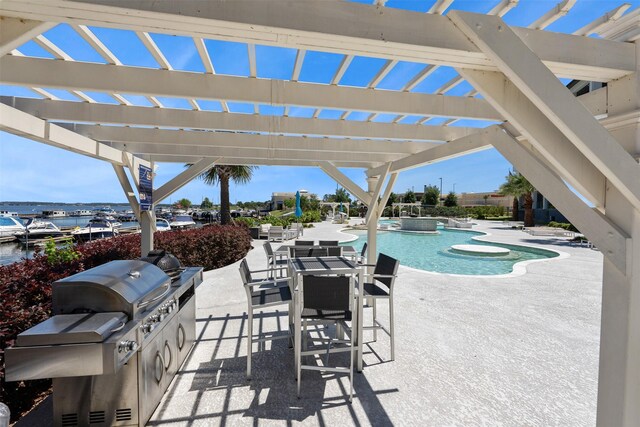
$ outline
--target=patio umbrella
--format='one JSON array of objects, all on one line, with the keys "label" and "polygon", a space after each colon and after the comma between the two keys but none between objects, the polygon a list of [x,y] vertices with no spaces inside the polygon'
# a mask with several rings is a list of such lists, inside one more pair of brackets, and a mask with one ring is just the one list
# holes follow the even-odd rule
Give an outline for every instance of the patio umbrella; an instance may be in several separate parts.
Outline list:
[{"label": "patio umbrella", "polygon": [[301,197],[299,191],[297,191],[296,194],[295,214],[295,215],[298,219],[299,218],[301,217],[303,213],[301,207],[300,202],[301,204]]},{"label": "patio umbrella", "polygon": [[300,206],[300,192],[298,191],[296,191],[296,210],[294,214],[298,220],[298,233],[300,233],[300,218],[302,215],[302,209]]},{"label": "patio umbrella", "polygon": [[343,205],[341,201],[338,208],[339,212],[342,212],[343,210]]}]

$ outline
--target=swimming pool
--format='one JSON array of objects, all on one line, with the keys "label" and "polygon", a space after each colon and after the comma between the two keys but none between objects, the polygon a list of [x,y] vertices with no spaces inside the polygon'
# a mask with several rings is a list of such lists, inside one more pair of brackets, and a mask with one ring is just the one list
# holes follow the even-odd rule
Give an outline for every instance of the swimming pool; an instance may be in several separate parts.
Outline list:
[{"label": "swimming pool", "polygon": [[[466,275],[498,275],[511,273],[515,264],[523,261],[554,258],[560,255],[555,252],[535,248],[489,242],[480,242],[472,239],[485,233],[470,231],[450,230],[443,227],[438,227],[439,234],[406,233],[397,231],[377,232],[377,246],[378,252],[382,252],[400,260],[401,265],[423,270],[440,273]],[[496,246],[512,250],[509,255],[498,257],[486,257],[454,253],[449,247],[459,244]],[[357,240],[344,244],[354,246],[359,252],[367,239],[365,230],[348,230],[347,233],[358,236]]]}]

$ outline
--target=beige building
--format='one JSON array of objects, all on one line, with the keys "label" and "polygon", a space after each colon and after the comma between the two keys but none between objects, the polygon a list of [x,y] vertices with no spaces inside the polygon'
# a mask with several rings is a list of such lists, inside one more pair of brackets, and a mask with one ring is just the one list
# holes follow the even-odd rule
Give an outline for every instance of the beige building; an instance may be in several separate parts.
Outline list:
[{"label": "beige building", "polygon": [[[284,207],[284,201],[290,199],[295,199],[296,195],[296,192],[273,192],[271,200],[271,210],[282,210]],[[306,195],[308,196],[308,191],[304,189],[299,190],[301,196]]]},{"label": "beige building", "polygon": [[480,192],[478,193],[467,193],[457,194],[458,201],[458,205],[463,207],[480,206],[501,206],[509,210],[513,204],[513,196],[508,196],[502,195],[496,192]]}]

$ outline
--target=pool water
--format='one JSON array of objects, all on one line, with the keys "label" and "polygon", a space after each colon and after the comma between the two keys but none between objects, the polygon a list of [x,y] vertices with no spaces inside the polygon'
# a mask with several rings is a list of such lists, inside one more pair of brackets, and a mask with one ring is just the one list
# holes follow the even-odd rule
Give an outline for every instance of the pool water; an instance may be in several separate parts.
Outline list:
[{"label": "pool water", "polygon": [[[469,231],[449,230],[442,227],[438,227],[439,234],[406,233],[397,231],[377,232],[377,250],[400,260],[401,265],[433,272],[464,275],[496,275],[512,273],[515,263],[529,260],[554,258],[559,255],[554,252],[541,249],[512,245],[508,245],[490,242],[480,242],[472,239],[485,233]],[[453,252],[449,247],[460,244],[497,246],[512,250],[506,257],[466,255]],[[359,236],[357,240],[344,244],[354,246],[359,252],[367,239],[366,231],[349,229],[348,233]]]}]

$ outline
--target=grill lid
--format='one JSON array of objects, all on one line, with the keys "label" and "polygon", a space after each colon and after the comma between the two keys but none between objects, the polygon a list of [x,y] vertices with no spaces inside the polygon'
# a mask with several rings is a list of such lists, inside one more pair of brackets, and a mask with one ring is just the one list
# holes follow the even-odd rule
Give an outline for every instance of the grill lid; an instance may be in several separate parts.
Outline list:
[{"label": "grill lid", "polygon": [[138,312],[168,291],[170,284],[170,278],[160,269],[152,264],[137,260],[116,260],[60,280],[53,284],[52,293],[53,299],[52,308],[53,314],[69,314],[74,313],[125,312],[131,320]]},{"label": "grill lid", "polygon": [[106,313],[80,314],[57,315],[19,334],[16,340],[16,346],[35,346],[84,343],[101,343],[112,334],[123,327],[127,321],[127,316],[120,312],[108,312]]}]

